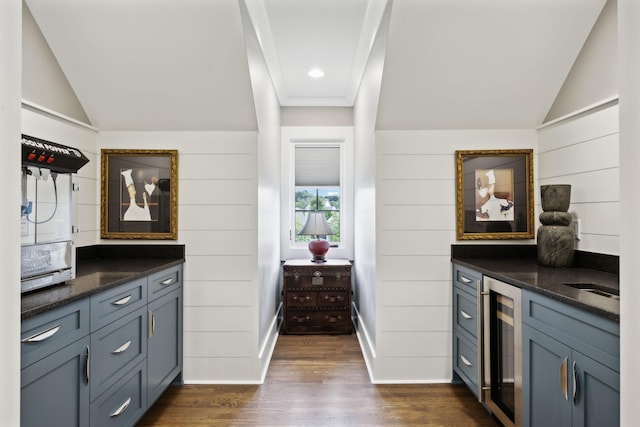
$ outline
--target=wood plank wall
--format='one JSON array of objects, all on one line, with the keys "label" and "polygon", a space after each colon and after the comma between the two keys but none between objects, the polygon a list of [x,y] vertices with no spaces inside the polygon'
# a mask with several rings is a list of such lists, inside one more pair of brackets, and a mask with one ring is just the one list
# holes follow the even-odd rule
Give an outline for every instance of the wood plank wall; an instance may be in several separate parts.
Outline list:
[{"label": "wood plank wall", "polygon": [[[572,184],[571,206],[569,210],[581,223],[581,240],[577,242],[577,249],[585,251],[619,255],[619,214],[620,208],[619,173],[618,104],[544,128],[539,131],[538,168],[538,185],[553,184]],[[538,205],[538,213],[542,209]]]},{"label": "wood plank wall", "polygon": [[493,149],[536,148],[536,135],[534,130],[454,130],[450,131],[376,131],[376,210],[377,220],[376,325],[367,327],[376,331],[376,359],[367,361],[373,366],[374,380],[380,382],[445,382],[451,379],[451,280],[450,245],[455,242],[455,151],[470,149]]}]

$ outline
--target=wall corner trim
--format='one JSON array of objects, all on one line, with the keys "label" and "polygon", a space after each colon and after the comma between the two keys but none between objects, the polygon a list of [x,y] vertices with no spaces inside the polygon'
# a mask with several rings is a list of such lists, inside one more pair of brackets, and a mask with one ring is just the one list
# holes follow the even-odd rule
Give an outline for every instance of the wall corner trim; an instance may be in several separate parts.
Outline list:
[{"label": "wall corner trim", "polygon": [[83,127],[94,131],[98,132],[100,130],[91,125],[62,114],[50,109],[40,105],[24,99],[22,99],[21,103],[23,107],[27,107],[37,111],[61,120]]}]

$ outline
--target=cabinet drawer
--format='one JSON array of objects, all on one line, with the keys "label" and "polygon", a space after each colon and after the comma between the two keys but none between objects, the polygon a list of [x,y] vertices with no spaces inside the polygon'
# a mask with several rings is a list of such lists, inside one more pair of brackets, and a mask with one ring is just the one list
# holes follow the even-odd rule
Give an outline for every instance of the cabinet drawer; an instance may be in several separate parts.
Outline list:
[{"label": "cabinet drawer", "polygon": [[146,393],[145,385],[147,381],[147,374],[144,362],[137,365],[98,399],[91,404],[90,410],[91,426],[133,426],[139,418],[143,415],[147,408]]},{"label": "cabinet drawer", "polygon": [[148,281],[148,300],[149,302],[173,290],[182,285],[182,265],[178,265],[164,270],[149,276]]},{"label": "cabinet drawer", "polygon": [[95,332],[91,336],[91,363],[90,367],[91,377],[91,400],[93,401],[112,385],[128,370],[134,365],[146,358],[147,350],[146,340],[147,334],[147,312],[144,308],[122,318]]},{"label": "cabinet drawer", "polygon": [[323,307],[348,307],[349,301],[349,293],[345,291],[319,291],[318,294],[318,306]]},{"label": "cabinet drawer", "polygon": [[478,383],[479,366],[478,365],[478,348],[476,343],[471,343],[464,337],[459,334],[454,333],[454,368],[456,371],[477,397],[479,396]]},{"label": "cabinet drawer", "polygon": [[284,286],[289,289],[294,288],[309,288],[313,287],[340,288],[351,289],[351,277],[350,266],[335,267],[321,267],[323,266],[300,268],[302,267],[285,267],[284,272]]},{"label": "cabinet drawer", "polygon": [[91,299],[91,330],[94,331],[129,313],[146,305],[147,301],[147,278],[145,277],[92,296]]},{"label": "cabinet drawer", "polygon": [[89,314],[89,299],[84,299],[22,321],[21,329],[21,368],[25,367],[89,334],[90,329]]},{"label": "cabinet drawer", "polygon": [[286,316],[286,333],[350,333],[350,314],[349,310],[313,311],[295,310],[297,311],[289,311]]},{"label": "cabinet drawer", "polygon": [[467,293],[462,291],[456,287],[454,287],[453,298],[454,296],[454,327],[459,327],[471,335],[475,339],[478,337],[478,312],[477,299],[472,297]]},{"label": "cabinet drawer", "polygon": [[481,274],[475,271],[454,264],[453,269],[453,283],[457,286],[473,295],[477,295],[479,285],[482,279]]},{"label": "cabinet drawer", "polygon": [[316,306],[317,302],[317,292],[313,291],[288,291],[286,294],[286,302],[289,307],[311,307]]}]

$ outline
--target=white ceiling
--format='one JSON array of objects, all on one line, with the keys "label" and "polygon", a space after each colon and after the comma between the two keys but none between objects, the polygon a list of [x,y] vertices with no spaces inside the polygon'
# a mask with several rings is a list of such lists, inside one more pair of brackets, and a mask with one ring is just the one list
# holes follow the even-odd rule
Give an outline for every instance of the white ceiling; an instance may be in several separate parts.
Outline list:
[{"label": "white ceiling", "polygon": [[[246,50],[238,0],[25,0],[49,45],[93,125],[103,130],[244,130],[257,128]],[[606,0],[393,0],[377,125],[382,129],[533,128],[541,122],[558,92]],[[376,31],[388,0],[245,0],[282,106],[352,106]],[[309,69],[316,66],[324,67],[325,77],[315,81],[306,76]]]},{"label": "white ceiling", "polygon": [[[258,36],[281,106],[352,106],[354,102],[371,47],[386,4],[385,0],[246,0],[247,7]],[[312,68],[321,68],[325,75],[317,80],[307,75]]]}]

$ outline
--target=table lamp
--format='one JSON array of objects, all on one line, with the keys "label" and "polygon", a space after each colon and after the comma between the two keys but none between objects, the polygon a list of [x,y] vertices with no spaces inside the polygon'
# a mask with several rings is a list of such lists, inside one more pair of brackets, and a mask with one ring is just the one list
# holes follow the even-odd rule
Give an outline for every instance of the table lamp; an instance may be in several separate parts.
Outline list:
[{"label": "table lamp", "polygon": [[311,262],[326,262],[325,254],[328,252],[330,245],[328,241],[320,238],[321,235],[331,235],[335,234],[327,222],[324,212],[315,211],[309,213],[305,224],[298,234],[301,235],[309,235],[316,236],[316,240],[311,240],[308,246],[309,250],[313,256]]}]

